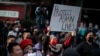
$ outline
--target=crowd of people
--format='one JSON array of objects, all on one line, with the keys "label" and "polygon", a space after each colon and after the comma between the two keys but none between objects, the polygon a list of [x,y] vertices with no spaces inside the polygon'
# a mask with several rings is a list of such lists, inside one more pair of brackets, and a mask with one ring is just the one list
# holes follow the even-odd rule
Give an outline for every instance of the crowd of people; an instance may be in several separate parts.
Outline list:
[{"label": "crowd of people", "polygon": [[[41,13],[39,13],[38,11],[40,7],[38,7],[35,12],[36,14],[36,25],[33,25],[27,29],[28,28],[23,28],[23,27],[20,22],[20,20],[16,21],[14,22],[16,23],[11,24],[7,21],[3,22],[3,25],[1,31],[2,37],[4,37],[5,42],[7,42],[6,44],[7,56],[100,56],[100,52],[99,54],[100,48],[100,30],[98,25],[94,25],[91,23],[89,23],[88,28],[84,22],[77,23],[79,24],[76,30],[72,32],[58,32],[50,31],[50,22],[51,21],[42,19],[44,14],[42,13],[43,14],[41,17]],[[38,20],[42,20],[41,19],[45,21],[42,21],[42,23]],[[46,16],[45,18],[47,18]]]}]

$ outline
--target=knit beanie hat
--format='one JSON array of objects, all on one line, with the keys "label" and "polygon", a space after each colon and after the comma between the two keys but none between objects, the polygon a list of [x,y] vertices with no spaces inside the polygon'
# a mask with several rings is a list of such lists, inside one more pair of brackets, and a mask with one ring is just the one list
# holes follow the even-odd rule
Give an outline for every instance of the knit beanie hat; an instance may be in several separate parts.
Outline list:
[{"label": "knit beanie hat", "polygon": [[20,43],[21,48],[24,49],[26,46],[31,45],[32,47],[33,44],[31,39],[25,39],[24,41],[23,39]]}]

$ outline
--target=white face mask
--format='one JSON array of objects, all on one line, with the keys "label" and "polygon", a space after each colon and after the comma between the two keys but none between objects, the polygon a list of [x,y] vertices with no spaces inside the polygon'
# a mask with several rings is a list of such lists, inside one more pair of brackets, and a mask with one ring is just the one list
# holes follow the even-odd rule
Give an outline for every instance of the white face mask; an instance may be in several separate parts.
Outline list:
[{"label": "white face mask", "polygon": [[36,53],[28,53],[27,56],[36,56]]},{"label": "white face mask", "polygon": [[19,28],[15,28],[15,31],[18,32],[19,30]]}]

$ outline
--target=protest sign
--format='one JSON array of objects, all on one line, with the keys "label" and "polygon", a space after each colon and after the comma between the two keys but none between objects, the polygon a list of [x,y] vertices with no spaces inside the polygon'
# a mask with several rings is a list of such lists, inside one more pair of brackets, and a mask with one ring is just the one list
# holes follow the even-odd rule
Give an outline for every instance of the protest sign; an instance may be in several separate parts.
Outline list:
[{"label": "protest sign", "polygon": [[66,32],[70,32],[75,30],[77,26],[77,22],[79,17],[80,9],[82,8],[74,6],[62,5],[58,4],[54,4],[53,12],[52,13],[50,25],[51,29],[51,31],[59,31]]}]

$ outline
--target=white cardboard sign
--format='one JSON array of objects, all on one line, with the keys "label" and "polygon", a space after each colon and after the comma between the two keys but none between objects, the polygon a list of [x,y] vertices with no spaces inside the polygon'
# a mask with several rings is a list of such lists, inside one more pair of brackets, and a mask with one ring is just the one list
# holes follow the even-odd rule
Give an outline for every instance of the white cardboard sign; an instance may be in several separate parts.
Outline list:
[{"label": "white cardboard sign", "polygon": [[51,29],[51,31],[57,31],[66,32],[70,32],[75,30],[77,26],[77,20],[78,22],[79,15],[81,8],[79,7],[72,6],[64,5],[54,4],[53,12],[52,13],[50,25]]}]

